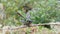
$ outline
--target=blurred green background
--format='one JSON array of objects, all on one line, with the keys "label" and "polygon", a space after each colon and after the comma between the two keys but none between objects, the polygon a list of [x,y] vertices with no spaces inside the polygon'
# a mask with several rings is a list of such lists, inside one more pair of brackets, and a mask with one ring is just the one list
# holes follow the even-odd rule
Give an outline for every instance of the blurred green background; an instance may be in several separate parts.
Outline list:
[{"label": "blurred green background", "polygon": [[10,25],[11,26],[12,25],[19,26],[23,23],[19,21],[22,19],[23,19],[23,18],[17,15],[16,12],[17,11],[23,15],[25,18],[25,15],[22,9],[25,4],[28,3],[30,3],[28,5],[30,6],[31,5],[33,9],[32,9],[30,13],[31,13],[31,19],[33,22],[32,21],[33,24],[46,23],[58,21],[60,21],[60,11],[58,6],[60,6],[58,2],[57,1],[59,0],[0,0],[0,4],[1,2],[4,6],[4,13],[6,14],[6,18],[2,20],[2,23],[5,25]]}]

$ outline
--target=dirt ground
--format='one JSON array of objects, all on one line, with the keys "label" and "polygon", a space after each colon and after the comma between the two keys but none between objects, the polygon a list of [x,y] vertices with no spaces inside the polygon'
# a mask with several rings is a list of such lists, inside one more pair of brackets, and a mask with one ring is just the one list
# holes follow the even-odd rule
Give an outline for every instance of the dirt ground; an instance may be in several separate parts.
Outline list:
[{"label": "dirt ground", "polygon": [[[22,28],[14,30],[7,30],[3,31],[5,30],[0,30],[0,34],[56,34],[56,32],[55,31],[42,27],[44,28],[34,27],[29,27],[25,28]],[[59,34],[60,34],[60,32],[58,33]]]}]

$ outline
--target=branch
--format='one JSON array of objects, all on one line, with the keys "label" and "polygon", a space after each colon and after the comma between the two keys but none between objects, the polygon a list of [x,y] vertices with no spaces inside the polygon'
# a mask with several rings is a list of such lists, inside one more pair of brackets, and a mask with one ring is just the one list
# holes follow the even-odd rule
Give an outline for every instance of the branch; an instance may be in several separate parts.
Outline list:
[{"label": "branch", "polygon": [[[46,23],[44,24],[31,24],[30,28],[31,27],[39,26],[50,25],[59,25],[60,27],[60,23]],[[26,28],[28,26],[22,25],[20,26],[14,28],[13,26],[13,28],[11,27],[10,26],[9,30],[16,30],[22,28]],[[0,30],[4,30],[2,29],[0,29]],[[6,30],[8,30],[7,28]]]}]

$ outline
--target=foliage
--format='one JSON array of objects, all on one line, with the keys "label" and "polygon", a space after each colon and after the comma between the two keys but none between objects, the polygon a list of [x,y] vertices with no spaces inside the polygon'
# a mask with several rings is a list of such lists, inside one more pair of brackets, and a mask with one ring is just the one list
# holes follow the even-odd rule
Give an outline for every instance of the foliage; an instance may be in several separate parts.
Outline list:
[{"label": "foliage", "polygon": [[[25,15],[22,9],[24,7],[21,7],[27,3],[29,3],[32,7],[33,9],[31,11],[31,20],[34,21],[32,22],[36,24],[41,23],[47,23],[51,21],[55,21],[57,17],[56,14],[58,15],[58,13],[56,13],[58,9],[56,9],[57,5],[57,0],[1,0],[2,1],[0,2],[4,4],[4,7],[6,15],[6,19],[4,20],[4,24],[5,22],[7,26],[7,24],[10,25],[21,25],[21,21],[20,23],[21,18],[24,19],[16,14],[16,10],[17,11],[23,15],[25,18]],[[59,9],[59,11],[60,11],[60,10]]]},{"label": "foliage", "polygon": [[[37,6],[35,5],[37,7],[36,10],[32,11],[32,14],[31,14],[32,15],[32,18],[34,20],[34,23],[47,23],[56,19],[56,11],[58,10],[56,9],[57,4],[55,0],[51,2],[50,0],[49,1],[41,1],[40,3],[37,3]],[[35,11],[35,13],[34,12]],[[32,14],[33,14],[33,15]],[[34,16],[34,17],[33,17]]]}]

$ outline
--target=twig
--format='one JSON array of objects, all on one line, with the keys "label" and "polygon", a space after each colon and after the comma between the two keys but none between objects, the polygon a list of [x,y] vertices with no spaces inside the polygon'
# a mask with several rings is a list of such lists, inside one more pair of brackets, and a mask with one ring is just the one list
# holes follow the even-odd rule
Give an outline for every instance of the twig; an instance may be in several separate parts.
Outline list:
[{"label": "twig", "polygon": [[[31,24],[30,28],[31,27],[39,26],[48,25],[60,25],[60,23],[46,23],[42,24]],[[28,26],[22,25],[14,28],[10,27],[9,30],[14,30],[22,28],[26,28]],[[0,28],[0,30],[5,30],[1,28]],[[7,29],[6,28],[6,30],[7,30]]]}]

